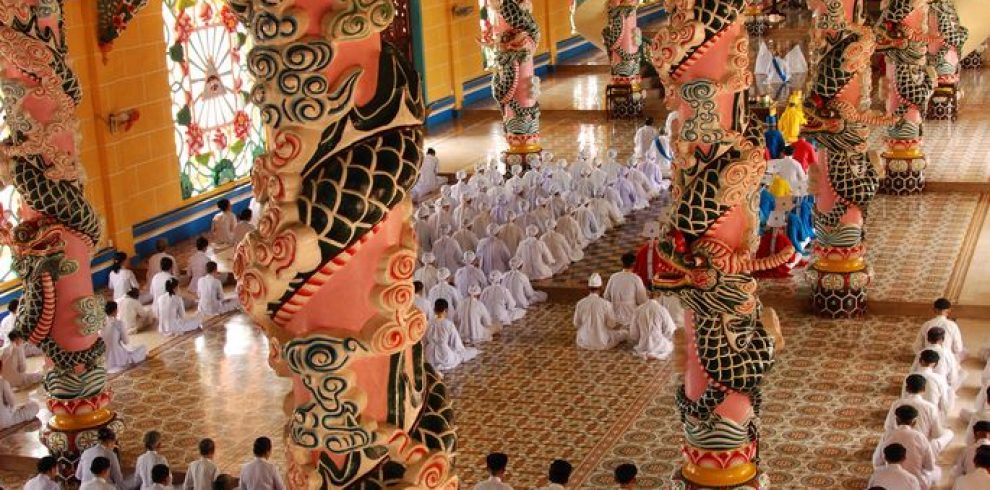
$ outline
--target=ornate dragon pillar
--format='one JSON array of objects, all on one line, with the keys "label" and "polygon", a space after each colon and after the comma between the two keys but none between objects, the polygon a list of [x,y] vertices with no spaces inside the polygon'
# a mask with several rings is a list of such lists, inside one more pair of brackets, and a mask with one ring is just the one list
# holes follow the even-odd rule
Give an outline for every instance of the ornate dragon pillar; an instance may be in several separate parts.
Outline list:
[{"label": "ornate dragon pillar", "polygon": [[257,82],[249,96],[263,115],[269,150],[257,159],[252,173],[253,194],[263,207],[259,225],[236,249],[234,261],[240,303],[270,337],[270,364],[277,374],[291,379],[293,387],[286,400],[288,420],[285,433],[289,486],[296,489],[327,488],[457,489],[458,481],[451,469],[456,440],[451,406],[439,376],[424,360],[422,342],[427,320],[413,305],[412,275],[415,267],[415,242],[410,222],[412,207],[407,191],[415,182],[422,159],[424,108],[419,77],[400,51],[379,38],[396,13],[391,0],[228,0],[254,40],[247,63]]},{"label": "ornate dragon pillar", "polygon": [[898,120],[887,130],[886,149],[882,156],[885,162],[885,170],[880,189],[887,194],[903,195],[921,192],[925,185],[924,169],[928,166],[922,149],[923,121],[929,100],[935,88],[935,72],[925,64],[929,41],[927,33],[928,17],[928,0],[888,0],[875,28],[877,50],[885,54],[887,61],[887,76],[889,84],[887,107],[888,114],[895,116]]},{"label": "ornate dragon pillar", "polygon": [[929,30],[937,34],[930,44],[928,54],[928,64],[934,67],[937,75],[937,85],[929,102],[926,118],[933,120],[956,120],[958,115],[959,90],[958,85],[960,77],[962,50],[968,36],[968,30],[961,25],[953,0],[931,0],[930,7]]},{"label": "ornate dragon pillar", "polygon": [[75,108],[83,100],[78,80],[68,64],[61,0],[0,1],[0,83],[4,96],[4,109],[10,129],[10,138],[0,144],[0,176],[5,184],[13,184],[24,201],[19,213],[22,221],[12,230],[8,224],[0,230],[0,241],[13,248],[13,265],[24,286],[15,328],[41,349],[49,363],[43,382],[51,417],[41,432],[42,441],[59,459],[63,476],[71,476],[81,451],[96,442],[95,432],[106,425],[120,431],[124,427],[110,407],[111,395],[104,366],[105,347],[98,333],[104,322],[103,297],[93,294],[90,266],[91,256],[102,232],[98,215],[83,196],[84,174],[77,152],[79,136]]},{"label": "ornate dragon pillar", "polygon": [[507,168],[518,163],[525,166],[541,156],[542,149],[540,142],[540,111],[538,100],[540,89],[540,79],[535,75],[533,54],[540,41],[539,27],[533,15],[531,0],[489,0],[487,4],[495,33],[494,49],[496,53],[496,61],[493,67],[492,88],[493,97],[501,108],[505,137],[510,148],[502,155]]},{"label": "ornate dragon pillar", "polygon": [[602,33],[603,41],[611,64],[611,81],[607,95],[614,116],[620,118],[637,118],[642,116],[645,106],[645,95],[642,90],[640,71],[640,49],[643,35],[637,25],[637,11],[639,0],[609,0],[607,7],[607,21]]},{"label": "ornate dragon pillar", "polygon": [[[777,319],[772,309],[764,309],[756,293],[758,285],[750,273],[776,265],[773,258],[752,260],[757,244],[759,182],[765,171],[761,124],[747,112],[746,93],[752,82],[743,12],[746,0],[675,0],[670,3],[670,20],[652,43],[652,60],[667,90],[667,104],[678,110],[683,122],[674,137],[675,155],[670,223],[656,249],[661,257],[660,270],[653,282],[656,288],[675,292],[690,312],[686,322],[687,356],[683,383],[676,398],[684,429],[683,465],[673,476],[675,489],[743,488],[767,488],[769,479],[759,468],[761,384],[774,359],[775,346],[782,346]],[[783,251],[789,257],[794,249]]]},{"label": "ornate dragon pillar", "polygon": [[826,1],[814,0],[810,6],[817,14],[811,49],[815,60],[809,75],[804,104],[808,120],[803,132],[814,137],[823,155],[811,170],[812,187],[816,197],[814,218],[816,233],[813,262],[808,272],[812,288],[812,306],[818,313],[833,317],[845,317],[864,314],[867,308],[867,288],[871,281],[871,270],[867,263],[863,227],[866,210],[879,188],[879,172],[866,154],[871,125],[882,125],[890,122],[883,115],[860,111],[863,76],[870,68],[870,60],[875,47],[875,37],[870,28],[865,27],[861,0]]}]

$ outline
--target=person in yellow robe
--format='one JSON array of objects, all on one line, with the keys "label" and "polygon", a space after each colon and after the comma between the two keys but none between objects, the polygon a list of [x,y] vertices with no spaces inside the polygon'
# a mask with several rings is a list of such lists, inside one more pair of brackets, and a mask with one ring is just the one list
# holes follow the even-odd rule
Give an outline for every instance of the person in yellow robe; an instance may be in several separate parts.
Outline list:
[{"label": "person in yellow robe", "polygon": [[778,129],[783,133],[784,139],[787,144],[793,144],[799,137],[801,128],[807,121],[801,103],[801,94],[799,91],[792,94],[789,99],[787,108],[783,112],[780,117],[778,123]]}]

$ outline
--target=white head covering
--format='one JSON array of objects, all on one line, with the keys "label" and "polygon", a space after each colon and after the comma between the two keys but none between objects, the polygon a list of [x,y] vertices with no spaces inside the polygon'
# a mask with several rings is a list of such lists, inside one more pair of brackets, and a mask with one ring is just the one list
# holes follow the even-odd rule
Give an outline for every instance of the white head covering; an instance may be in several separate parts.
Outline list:
[{"label": "white head covering", "polygon": [[448,196],[451,194],[452,190],[451,191],[451,186],[447,184],[443,184],[440,188],[440,192],[442,196]]},{"label": "white head covering", "polygon": [[431,252],[426,252],[421,256],[421,261],[425,264],[431,264],[435,262],[435,255]]},{"label": "white head covering", "polygon": [[598,288],[602,287],[603,282],[602,281],[602,277],[597,273],[592,273],[588,280],[588,286],[591,288]]},{"label": "white head covering", "polygon": [[481,294],[481,288],[480,286],[476,284],[471,284],[473,285],[469,286],[468,291],[469,295],[476,296]]},{"label": "white head covering", "polygon": [[547,231],[554,230],[556,226],[556,219],[552,218],[551,218],[547,220],[546,221],[546,227]]},{"label": "white head covering", "polygon": [[445,267],[439,269],[437,274],[440,281],[445,281],[450,277],[451,273],[449,269]]},{"label": "white head covering", "polygon": [[641,236],[647,238],[656,239],[660,237],[660,223],[657,221],[649,221],[645,223],[643,231]]},{"label": "white head covering", "polygon": [[500,283],[502,276],[502,272],[498,270],[492,270],[489,274],[489,280],[491,284],[496,284]]},{"label": "white head covering", "polygon": [[522,170],[522,166],[518,164],[514,164],[511,168],[511,170],[512,174],[517,176],[521,174],[523,169]]},{"label": "white head covering", "polygon": [[509,264],[512,269],[519,269],[522,267],[523,263],[522,259],[519,256],[515,256],[510,259]]},{"label": "white head covering", "polygon": [[613,160],[617,158],[618,154],[618,150],[614,148],[611,148],[607,151],[607,155],[610,160]]},{"label": "white head covering", "polygon": [[527,236],[534,237],[538,235],[539,233],[539,228],[535,225],[527,225],[526,230]]},{"label": "white head covering", "polygon": [[430,212],[427,206],[425,205],[421,205],[417,210],[417,216],[419,219],[423,219],[427,218],[430,214]]},{"label": "white head covering", "polygon": [[474,262],[476,258],[476,255],[474,251],[468,250],[463,253],[463,262],[466,264],[470,264]]},{"label": "white head covering", "polygon": [[496,235],[498,231],[499,225],[495,223],[490,223],[486,228],[486,232],[488,236],[492,236]]},{"label": "white head covering", "polygon": [[455,173],[456,180],[464,180],[467,178],[467,174],[466,170],[463,169],[459,170]]},{"label": "white head covering", "polygon": [[441,235],[447,235],[450,233],[451,229],[451,225],[447,223],[444,223],[439,226],[439,231]]}]

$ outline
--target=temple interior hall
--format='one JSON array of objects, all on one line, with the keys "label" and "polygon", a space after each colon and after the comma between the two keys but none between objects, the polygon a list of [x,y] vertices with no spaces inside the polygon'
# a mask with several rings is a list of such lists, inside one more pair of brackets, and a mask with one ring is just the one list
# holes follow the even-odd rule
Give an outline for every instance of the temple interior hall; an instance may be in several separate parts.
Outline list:
[{"label": "temple interior hall", "polygon": [[972,0],[0,0],[0,489],[106,488],[381,489],[990,489],[990,371],[990,22]]}]

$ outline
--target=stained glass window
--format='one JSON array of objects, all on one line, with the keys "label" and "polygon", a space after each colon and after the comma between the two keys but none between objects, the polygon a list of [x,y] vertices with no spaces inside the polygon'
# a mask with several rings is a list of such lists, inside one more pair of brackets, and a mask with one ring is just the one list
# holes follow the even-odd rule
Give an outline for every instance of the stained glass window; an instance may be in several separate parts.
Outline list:
[{"label": "stained glass window", "polygon": [[175,132],[176,149],[179,157],[182,198],[191,198],[224,184],[248,175],[254,158],[263,151],[263,133],[259,111],[247,100],[253,81],[245,65],[250,41],[242,26],[224,0],[163,0],[163,10]]},{"label": "stained glass window", "polygon": [[[17,214],[20,207],[20,197],[12,185],[8,185],[0,189],[0,205],[3,209],[3,215],[0,219],[6,220],[15,225],[19,220]],[[6,246],[0,246],[0,282],[4,282],[18,278],[11,267],[12,261],[12,252],[10,248]],[[0,89],[0,141],[6,140],[9,135],[9,128],[6,122],[6,111],[3,104],[3,93]]]},{"label": "stained glass window", "polygon": [[482,57],[483,67],[487,69],[493,66],[496,62],[495,41],[496,41],[493,20],[494,13],[490,11],[488,4],[488,0],[478,0],[479,6]]}]

